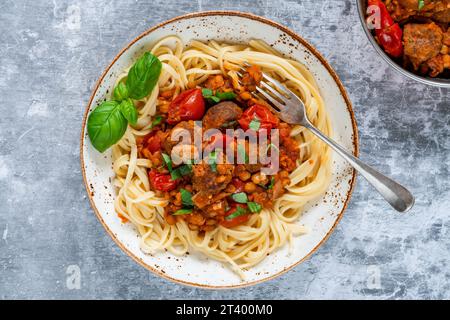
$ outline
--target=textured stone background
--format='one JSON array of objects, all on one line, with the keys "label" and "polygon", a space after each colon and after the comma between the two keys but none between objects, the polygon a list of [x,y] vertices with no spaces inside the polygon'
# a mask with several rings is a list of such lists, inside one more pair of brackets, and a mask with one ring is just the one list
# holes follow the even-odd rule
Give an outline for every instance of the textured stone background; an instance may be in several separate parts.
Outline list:
[{"label": "textured stone background", "polygon": [[[214,1],[172,1],[168,0],[136,1],[61,1],[1,0],[0,6],[0,298],[138,298],[142,299],[185,298],[199,299],[212,298],[254,299],[317,298],[450,298],[450,177],[450,91],[418,84],[393,71],[373,50],[364,35],[357,16],[355,0],[287,1],[238,0]],[[183,13],[214,9],[227,9],[249,11],[278,21],[302,35],[318,48],[337,70],[347,88],[353,102],[360,130],[361,158],[410,186],[417,198],[416,207],[407,215],[394,213],[365,181],[359,180],[354,196],[344,218],[328,241],[311,259],[278,279],[249,288],[231,291],[209,291],[177,285],[155,276],[136,264],[121,251],[103,229],[91,210],[82,182],[79,163],[79,137],[82,115],[94,84],[104,68],[129,41],[154,24]],[[80,289],[69,289],[67,279],[79,266],[81,273]]]}]

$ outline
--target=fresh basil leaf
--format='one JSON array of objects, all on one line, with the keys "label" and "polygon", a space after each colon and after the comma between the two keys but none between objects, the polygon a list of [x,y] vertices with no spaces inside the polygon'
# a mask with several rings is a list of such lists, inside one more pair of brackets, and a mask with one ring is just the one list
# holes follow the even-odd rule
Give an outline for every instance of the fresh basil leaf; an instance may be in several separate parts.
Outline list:
[{"label": "fresh basil leaf", "polygon": [[191,192],[188,191],[184,189],[180,189],[181,197],[183,205],[188,206],[192,206],[194,205],[192,200],[192,196]]},{"label": "fresh basil leaf", "polygon": [[115,100],[120,102],[121,101],[127,99],[129,96],[129,94],[127,86],[122,82],[120,82],[116,87],[114,90],[113,95]]},{"label": "fresh basil leaf", "polygon": [[103,152],[113,145],[117,143],[122,137],[124,135],[127,128],[127,121],[120,110],[118,101],[106,101],[94,109],[89,116],[87,124],[88,135],[94,148],[101,152]]},{"label": "fresh basil leaf", "polygon": [[261,212],[262,208],[263,207],[259,204],[255,202],[249,202],[247,203],[249,210],[253,213],[257,213]]},{"label": "fresh basil leaf", "polygon": [[275,178],[276,177],[272,176],[270,184],[267,188],[268,189],[272,189],[275,183]]},{"label": "fresh basil leaf", "polygon": [[158,126],[161,122],[162,122],[163,118],[161,115],[157,115],[152,121],[151,128]]},{"label": "fresh basil leaf", "polygon": [[249,128],[255,131],[258,131],[260,128],[261,123],[260,123],[259,119],[256,119],[256,118],[252,120],[249,125]]},{"label": "fresh basil leaf", "polygon": [[120,103],[119,108],[124,117],[126,118],[131,125],[136,125],[138,120],[138,113],[136,108],[132,100],[128,98],[124,100]]},{"label": "fresh basil leaf", "polygon": [[205,88],[202,89],[202,94],[204,98],[208,98],[212,96],[213,94],[213,90]]},{"label": "fresh basil leaf", "polygon": [[192,214],[193,210],[194,209],[180,209],[173,213],[173,215],[177,216],[179,215],[183,215]]},{"label": "fresh basil leaf", "polygon": [[93,145],[98,151],[103,152],[110,147],[119,141],[126,131],[128,121],[134,126],[137,122],[138,114],[133,102],[128,98],[140,99],[148,95],[153,89],[157,82],[162,69],[162,65],[158,58],[147,52],[134,64],[130,70],[125,84],[121,83],[115,88],[113,93],[114,97],[117,101],[106,101],[96,108],[89,116],[87,126],[88,134]]},{"label": "fresh basil leaf", "polygon": [[248,202],[247,194],[243,192],[239,192],[241,193],[236,193],[231,196],[234,201],[240,203],[244,204]]},{"label": "fresh basil leaf", "polygon": [[215,96],[221,100],[231,100],[235,99],[237,95],[233,92],[216,92]]},{"label": "fresh basil leaf", "polygon": [[192,165],[188,164],[186,164],[182,166],[177,169],[179,170],[181,175],[184,176],[188,175],[192,173]]},{"label": "fresh basil leaf", "polygon": [[130,70],[126,81],[126,85],[129,93],[129,97],[138,100],[143,98],[149,95],[157,83],[159,77],[162,69],[162,64],[158,58],[152,54],[147,51],[142,57],[138,59],[136,63],[132,66]]},{"label": "fresh basil leaf", "polygon": [[232,220],[240,216],[248,214],[247,210],[241,207],[236,207],[236,211],[235,212],[231,214],[224,218],[227,220]]}]

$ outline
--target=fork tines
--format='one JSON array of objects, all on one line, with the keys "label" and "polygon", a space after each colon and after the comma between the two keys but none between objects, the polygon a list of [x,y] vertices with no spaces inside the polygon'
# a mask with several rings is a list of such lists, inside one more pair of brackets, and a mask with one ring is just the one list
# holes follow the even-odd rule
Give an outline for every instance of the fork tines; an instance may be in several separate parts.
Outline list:
[{"label": "fork tines", "polygon": [[[272,106],[272,111],[277,114],[285,108],[287,101],[291,99],[292,92],[277,80],[271,77],[264,72],[262,73],[263,81],[261,81],[259,86],[256,86],[256,90],[259,94],[253,92],[251,93],[258,98],[260,94],[266,100],[268,100]],[[237,75],[241,78],[243,77],[243,72],[246,72],[246,68],[240,66],[240,71],[237,71]],[[244,63],[245,66],[250,66],[250,64]],[[240,82],[241,86],[243,84]]]}]

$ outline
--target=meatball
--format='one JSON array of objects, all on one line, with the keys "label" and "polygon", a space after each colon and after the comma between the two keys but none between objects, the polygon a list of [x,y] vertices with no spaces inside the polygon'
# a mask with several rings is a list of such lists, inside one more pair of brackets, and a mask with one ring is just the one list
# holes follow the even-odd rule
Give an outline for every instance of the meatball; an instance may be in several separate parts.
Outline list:
[{"label": "meatball", "polygon": [[403,40],[404,38],[405,55],[411,62],[415,70],[418,70],[421,64],[437,56],[442,48],[443,40],[443,32],[439,26],[432,22],[428,24],[405,24]]},{"label": "meatball", "polygon": [[216,170],[213,170],[210,164],[206,163],[202,163],[193,166],[193,174],[192,178],[193,190],[197,192],[192,199],[194,203],[197,207],[202,208],[209,204],[213,198],[214,195],[225,189],[232,179],[233,170],[234,166],[227,164],[218,164]]},{"label": "meatball", "polygon": [[242,113],[242,109],[238,105],[233,102],[229,101],[225,101],[218,104],[210,108],[206,113],[203,119],[203,128],[208,129],[214,128],[219,129],[223,126],[233,121],[237,120],[241,117]]},{"label": "meatball", "polygon": [[206,163],[201,163],[193,166],[193,178],[192,176],[193,189],[196,191],[207,191],[214,194],[226,188],[227,184],[231,182],[234,166],[227,164],[219,164],[222,170],[217,170],[213,171],[211,165]]}]

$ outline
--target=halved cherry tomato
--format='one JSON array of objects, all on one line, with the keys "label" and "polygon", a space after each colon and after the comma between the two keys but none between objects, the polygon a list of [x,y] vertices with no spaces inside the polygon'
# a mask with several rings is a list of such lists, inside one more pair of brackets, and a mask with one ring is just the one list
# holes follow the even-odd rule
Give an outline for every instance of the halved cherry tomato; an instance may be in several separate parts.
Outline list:
[{"label": "halved cherry tomato", "polygon": [[154,189],[165,192],[174,190],[177,186],[177,181],[173,180],[169,174],[160,173],[155,170],[151,170],[149,173],[150,184]]},{"label": "halved cherry tomato", "polygon": [[246,130],[250,128],[250,123],[254,120],[259,121],[259,130],[262,129],[270,130],[279,126],[279,119],[274,115],[264,106],[255,104],[246,110],[238,121],[242,129]]},{"label": "halved cherry tomato", "polygon": [[[379,8],[380,16],[380,21],[381,29],[383,29],[394,24],[394,22],[385,4],[380,0],[368,0],[368,6],[375,6]],[[368,8],[368,12],[370,9],[372,8]],[[374,13],[373,11],[372,14]]]},{"label": "halved cherry tomato", "polygon": [[377,37],[385,51],[390,55],[397,58],[401,57],[403,54],[403,42],[402,44],[403,31],[397,23],[389,27],[387,27],[383,30],[376,30]]},{"label": "halved cherry tomato", "polygon": [[160,137],[157,133],[157,131],[154,131],[148,135],[146,141],[145,145],[144,145],[146,149],[148,149],[150,153],[154,153],[161,150],[162,142]]},{"label": "halved cherry tomato", "polygon": [[227,217],[235,213],[238,207],[239,207],[248,211],[248,209],[246,205],[242,204],[233,204],[230,209],[225,213],[225,220],[223,220],[220,224],[225,227],[227,228],[231,228],[242,224],[248,221],[250,216],[250,214],[246,214],[238,216],[230,220],[227,220],[226,217]]},{"label": "halved cherry tomato", "polygon": [[167,122],[172,125],[176,124],[182,121],[193,120],[201,120],[205,112],[205,102],[202,93],[201,89],[191,89],[183,92],[174,99],[169,106]]},{"label": "halved cherry tomato", "polygon": [[[403,32],[401,28],[398,23],[395,23],[385,5],[381,0],[369,0],[368,2],[370,11],[370,6],[378,7],[380,15],[380,28],[375,29],[375,33],[377,38],[381,45],[388,54],[394,57],[401,57],[403,54],[403,45],[402,40]],[[374,10],[369,14],[375,14]]]}]

